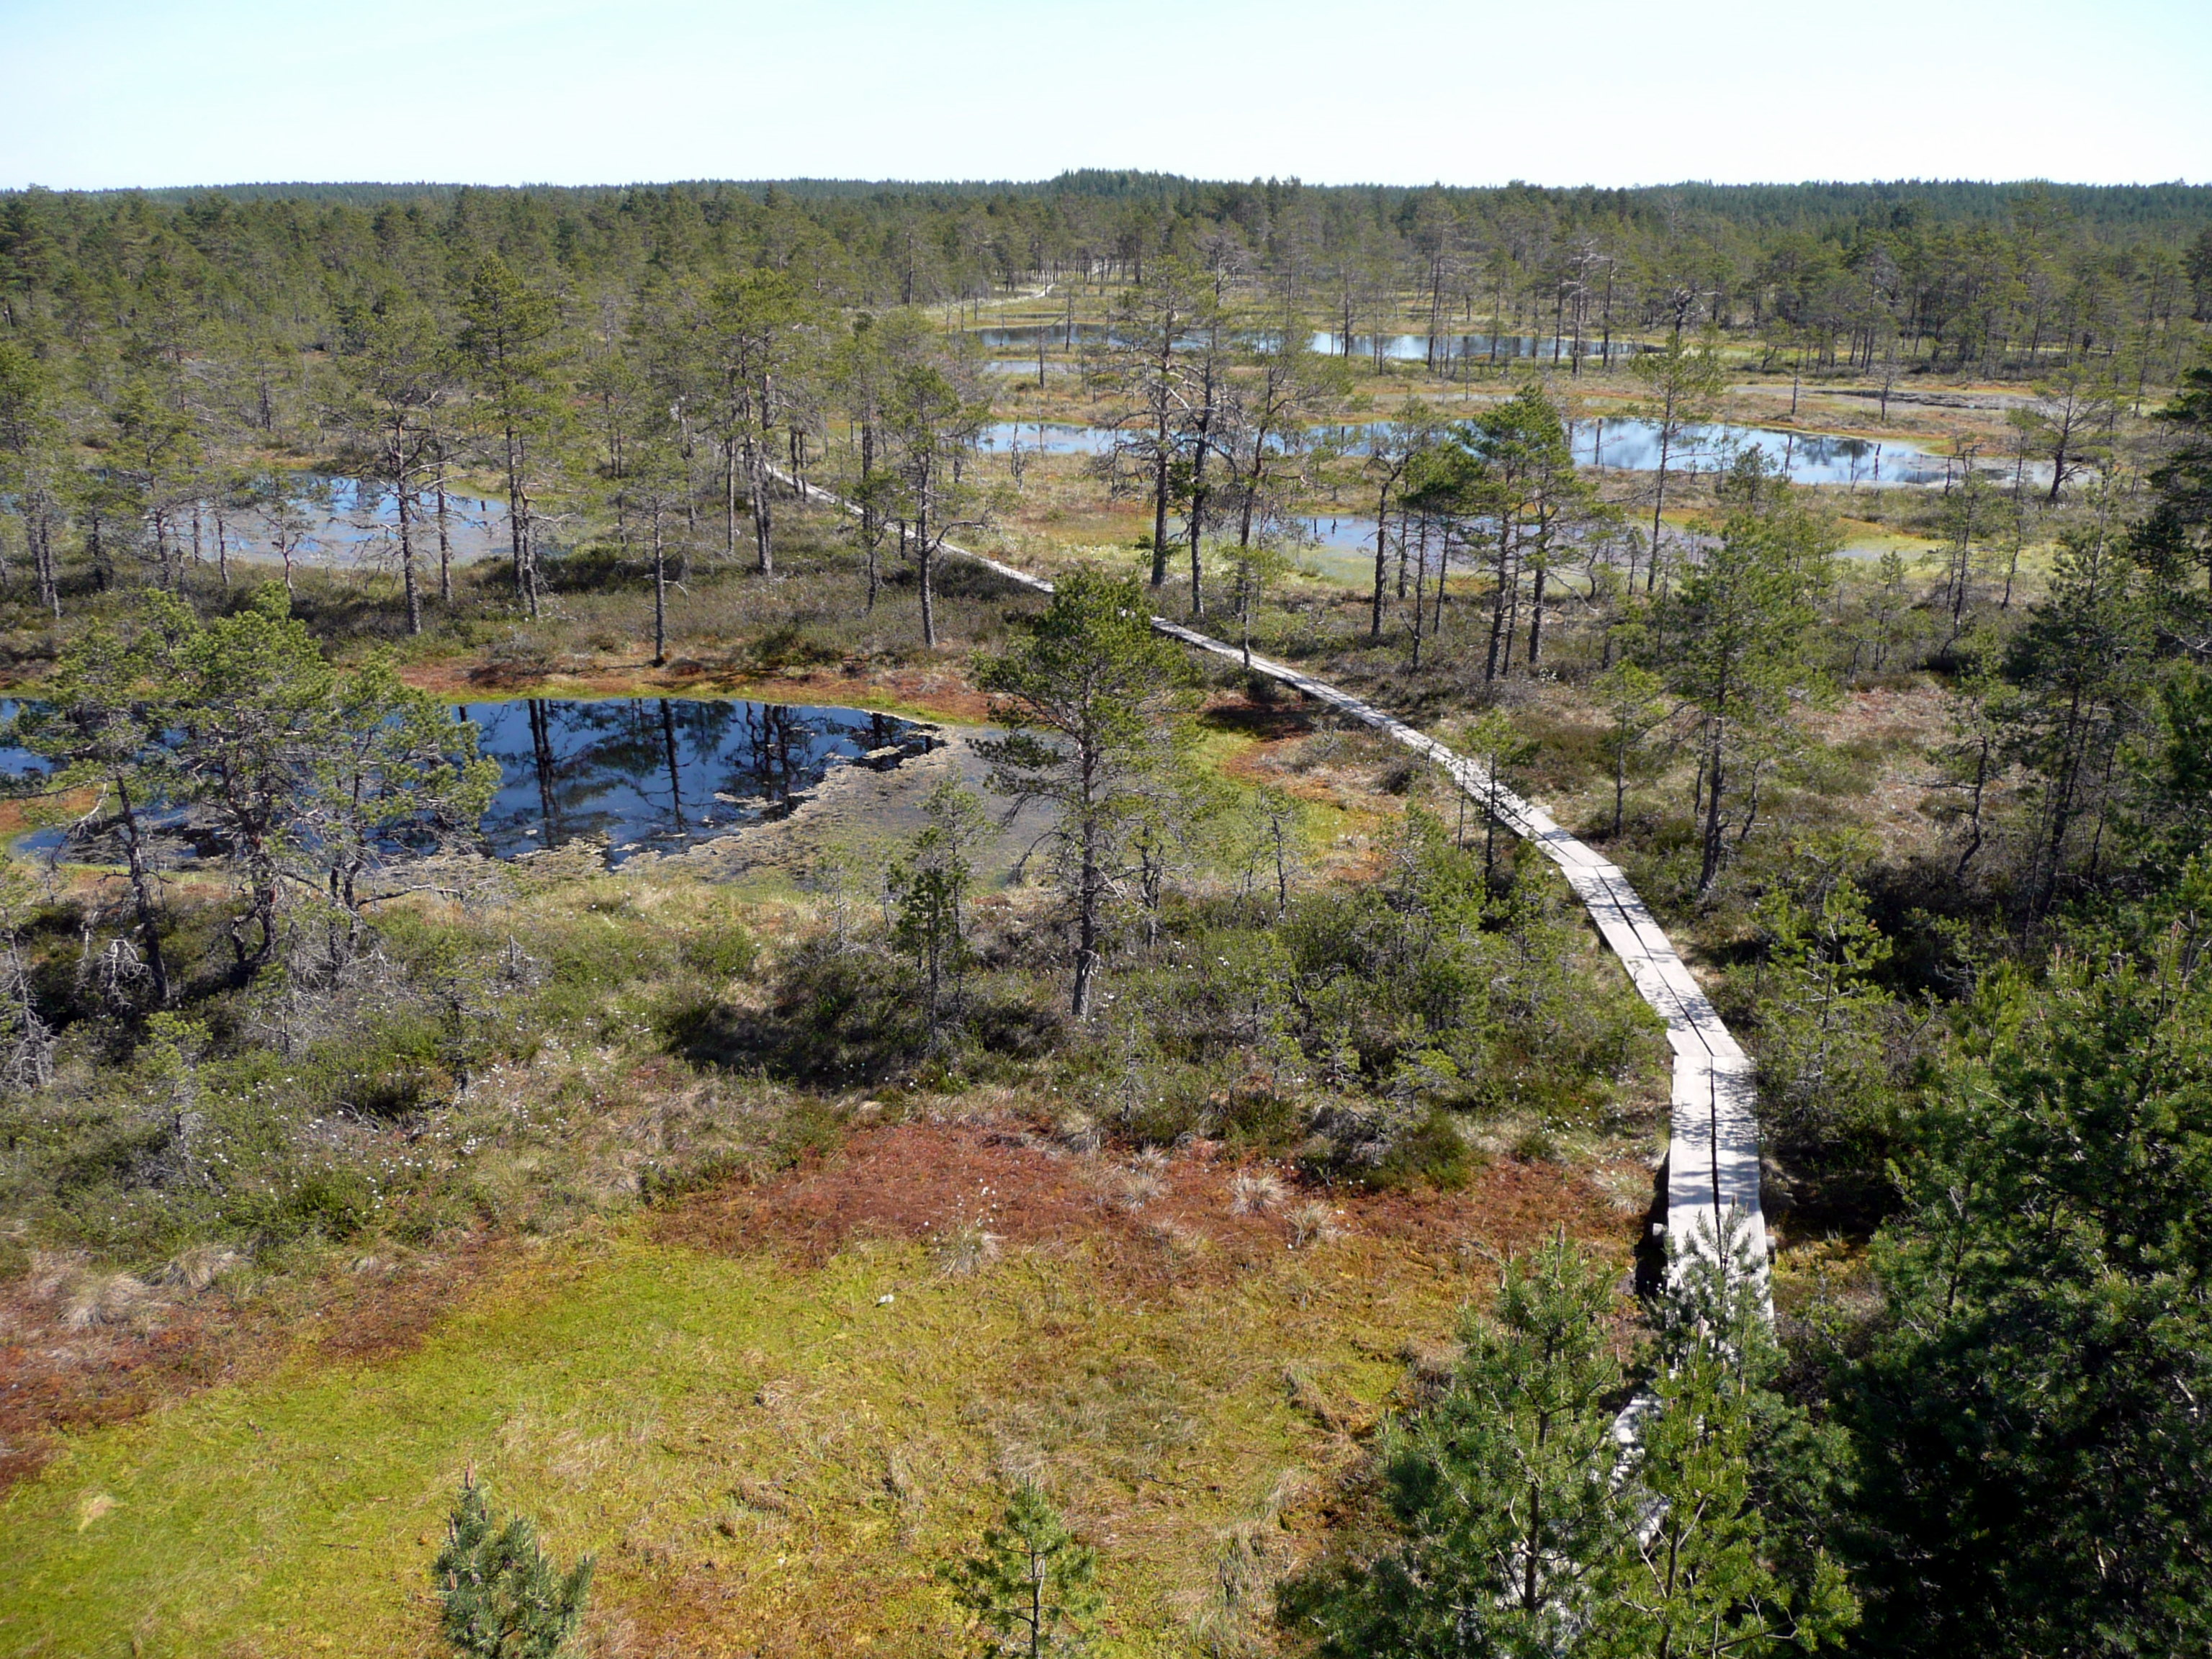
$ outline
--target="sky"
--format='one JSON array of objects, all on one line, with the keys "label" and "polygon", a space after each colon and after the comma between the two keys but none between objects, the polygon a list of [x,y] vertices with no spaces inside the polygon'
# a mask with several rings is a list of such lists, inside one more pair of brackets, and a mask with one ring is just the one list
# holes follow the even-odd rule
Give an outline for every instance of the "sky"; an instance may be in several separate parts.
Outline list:
[{"label": "sky", "polygon": [[709,178],[1042,179],[1076,167],[1138,167],[1207,178],[1299,177],[1315,183],[1634,185],[1881,178],[2045,178],[2078,182],[2212,181],[2212,0],[1927,0],[1918,6],[1542,0],[792,0],[776,6],[750,0],[0,0],[0,187],[106,188],[301,179],[586,184]]}]

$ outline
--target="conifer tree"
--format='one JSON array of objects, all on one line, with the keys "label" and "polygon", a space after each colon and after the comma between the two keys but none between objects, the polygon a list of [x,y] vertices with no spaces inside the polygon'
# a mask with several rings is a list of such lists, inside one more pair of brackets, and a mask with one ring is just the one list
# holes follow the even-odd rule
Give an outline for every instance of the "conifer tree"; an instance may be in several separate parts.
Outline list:
[{"label": "conifer tree", "polygon": [[98,791],[101,808],[112,802],[114,830],[125,856],[140,945],[157,1006],[168,1004],[173,990],[162,945],[153,828],[147,817],[176,793],[163,733],[178,715],[173,649],[186,616],[174,601],[158,592],[149,596],[146,613],[127,629],[98,625],[70,643],[38,702],[20,707],[7,732],[9,740],[51,763],[48,787],[91,787]]},{"label": "conifer tree", "polygon": [[1714,341],[1708,339],[1687,345],[1678,330],[1661,350],[1638,355],[1631,360],[1631,369],[1646,390],[1641,412],[1655,428],[1659,445],[1655,478],[1646,592],[1656,592],[1662,562],[1662,514],[1670,469],[1690,434],[1711,417],[1713,408],[1727,382]]},{"label": "conifer tree", "polygon": [[2094,880],[2109,839],[2104,833],[2116,802],[2117,757],[2144,722],[2148,710],[2154,637],[2140,570],[2124,554],[2106,502],[2100,501],[2096,520],[2064,535],[2045,599],[2030,608],[2027,623],[2007,644],[2002,669],[2009,689],[1996,705],[2005,755],[2032,771],[2032,860],[2027,884],[2030,910],[2039,915],[2049,908],[2069,875],[2077,869]]},{"label": "conifer tree", "polygon": [[893,944],[913,955],[924,976],[927,1030],[933,1047],[937,1041],[948,981],[956,990],[970,957],[966,933],[966,905],[974,875],[970,854],[989,823],[979,801],[956,781],[948,780],[933,789],[922,805],[926,823],[889,872],[888,883],[894,903]]},{"label": "conifer tree", "polygon": [[1108,902],[1118,881],[1130,830],[1147,817],[1171,775],[1190,667],[1178,648],[1152,629],[1138,583],[1080,570],[1060,582],[1046,611],[1025,622],[1012,649],[978,663],[978,684],[994,697],[994,718],[1012,729],[1008,737],[977,745],[993,768],[992,788],[1017,799],[1045,800],[1059,811],[1054,836],[1062,884],[1074,912],[1076,959],[1072,1012],[1084,1019],[1101,960]]},{"label": "conifer tree", "polygon": [[[1768,474],[1757,451],[1741,457],[1724,490],[1730,510],[1701,563],[1663,606],[1656,636],[1670,643],[1669,687],[1701,714],[1702,854],[1698,891],[1711,894],[1723,866],[1730,811],[1747,799],[1763,750],[1797,708],[1826,690],[1826,677],[1808,647],[1820,617],[1813,601],[1826,585],[1835,532],[1822,518],[1795,503],[1788,485]],[[1748,805],[1739,837],[1749,829]]]},{"label": "conifer tree", "polygon": [[2212,1164],[2212,1003],[2202,955],[2212,880],[2198,863],[2142,920],[2142,946],[2101,927],[2057,958],[2041,988],[2002,978],[1983,991],[1986,1045],[1957,1058],[1925,1102],[1918,1145],[1905,1164],[1905,1207],[1876,1239],[1883,1308],[1833,1394],[1859,1452],[1850,1540],[1869,1601],[1863,1649],[1872,1655],[2028,1654],[2095,1657],[2202,1652],[2212,1639],[2212,1489],[2203,1475],[2212,1459],[2212,1204],[2203,1173]]},{"label": "conifer tree", "polygon": [[1589,1621],[1621,1522],[1609,1476],[1617,1454],[1609,1397],[1622,1379],[1607,1334],[1613,1299],[1608,1274],[1562,1236],[1504,1267],[1492,1314],[1466,1321],[1466,1353],[1439,1404],[1395,1433],[1384,1453],[1391,1511],[1407,1536],[1403,1547],[1375,1560],[1365,1580],[1328,1615],[1328,1652],[1352,1655],[1477,1654],[1534,1656],[1575,1650]]},{"label": "conifer tree", "polygon": [[1635,1439],[1620,1496],[1629,1513],[1587,1650],[1595,1659],[1749,1659],[1832,1645],[1859,1620],[1859,1607],[1841,1565],[1817,1540],[1824,1486],[1832,1481],[1836,1450],[1773,1386],[1783,1358],[1771,1330],[1763,1261],[1740,1213],[1723,1211],[1672,1260],[1650,1382],[1635,1413]]},{"label": "conifer tree", "polygon": [[532,489],[542,465],[541,453],[561,422],[564,409],[553,393],[552,375],[565,358],[555,340],[560,313],[552,298],[523,279],[499,255],[489,255],[471,274],[460,300],[463,325],[458,347],[480,398],[480,417],[495,441],[507,485],[510,550],[516,596],[532,617],[538,614],[540,587]]},{"label": "conifer tree", "polygon": [[0,341],[0,502],[10,507],[21,523],[42,606],[59,619],[59,556],[56,543],[70,468],[67,455],[65,428],[58,411],[54,377],[49,368],[21,344]]},{"label": "conifer tree", "polygon": [[1625,795],[1630,770],[1643,753],[1646,741],[1671,713],[1662,695],[1665,686],[1657,675],[1625,659],[1610,665],[1595,681],[1593,690],[1609,721],[1604,738],[1605,750],[1613,765],[1613,803],[1611,832],[1617,838],[1622,832],[1625,816]]},{"label": "conifer tree", "polygon": [[595,1562],[586,1554],[565,1574],[543,1553],[532,1522],[517,1513],[501,1524],[472,1471],[465,1478],[448,1520],[447,1540],[432,1564],[431,1576],[442,1601],[441,1632],[462,1659],[556,1659],[569,1649],[588,1595]]},{"label": "conifer tree", "polygon": [[1100,1608],[1095,1550],[1076,1540],[1049,1500],[1032,1484],[1024,1483],[1012,1492],[1000,1523],[987,1528],[978,1552],[945,1565],[939,1573],[981,1639],[977,1651],[998,1659],[1042,1659],[1051,1654],[1073,1655],[1084,1650]]}]

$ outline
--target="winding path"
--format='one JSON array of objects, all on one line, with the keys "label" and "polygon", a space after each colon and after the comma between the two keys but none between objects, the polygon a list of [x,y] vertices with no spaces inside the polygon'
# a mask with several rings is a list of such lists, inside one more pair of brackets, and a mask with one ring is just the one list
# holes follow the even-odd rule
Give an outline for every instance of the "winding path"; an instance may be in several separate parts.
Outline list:
[{"label": "winding path", "polygon": [[[1494,784],[1484,767],[1373,705],[1289,666],[1255,654],[1249,667],[1367,726],[1441,766],[1465,793],[1556,864],[1629,974],[1638,993],[1664,1020],[1673,1057],[1669,1146],[1666,1169],[1666,1233],[1682,1254],[1720,1237],[1723,1213],[1734,1211],[1742,1228],[1749,1262],[1764,1274],[1769,1251],[1762,1212],[1753,1062],[1733,1037],[1655,917],[1618,868],[1562,828],[1541,808]],[[1242,648],[1156,616],[1154,629],[1199,649],[1243,664]],[[984,567],[1019,586],[1048,595],[1052,582],[981,554],[945,543],[940,550]],[[858,508],[827,490],[777,473],[806,497],[850,515]]]}]

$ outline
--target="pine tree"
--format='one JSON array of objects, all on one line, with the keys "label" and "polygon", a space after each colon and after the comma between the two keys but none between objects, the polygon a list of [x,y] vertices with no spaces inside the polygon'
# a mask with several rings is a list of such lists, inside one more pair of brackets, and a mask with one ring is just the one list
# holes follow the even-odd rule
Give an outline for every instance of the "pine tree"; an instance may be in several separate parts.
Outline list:
[{"label": "pine tree", "polygon": [[1024,1483],[1014,1491],[999,1524],[986,1528],[979,1552],[943,1565],[939,1573],[981,1639],[977,1650],[984,1655],[1037,1659],[1048,1655],[1082,1652],[1102,1604],[1095,1586],[1097,1553],[1070,1534],[1058,1511],[1034,1485]]},{"label": "pine tree", "polygon": [[441,1633],[464,1659],[556,1659],[566,1649],[581,1618],[593,1571],[593,1559],[586,1554],[565,1575],[543,1553],[532,1522],[518,1513],[501,1524],[471,1471],[465,1478],[449,1518],[447,1540],[433,1563],[431,1575],[442,1600]]},{"label": "pine tree", "polygon": [[1758,985],[1760,1121],[1770,1147],[1800,1164],[1815,1181],[1861,1187],[1861,1198],[1877,1204],[1884,1186],[1887,1073],[1882,1034],[1893,1000],[1874,979],[1891,955],[1890,943],[1869,916],[1867,896],[1843,869],[1847,860],[1866,856],[1865,848],[1848,840],[1831,858],[1805,858],[1802,871],[1765,894],[1757,911],[1768,945]]},{"label": "pine tree", "polygon": [[174,646],[191,616],[168,595],[149,593],[143,615],[128,631],[97,625],[72,641],[44,686],[40,702],[21,705],[7,729],[7,740],[49,762],[48,789],[89,786],[98,791],[102,807],[113,801],[113,829],[125,858],[143,960],[157,1007],[167,1006],[173,989],[162,945],[154,828],[148,810],[167,804],[177,794],[173,763],[164,734],[179,716]]},{"label": "pine tree", "polygon": [[2095,936],[2057,957],[2043,988],[1999,980],[1983,991],[1985,1042],[1959,1060],[1924,1106],[1919,1149],[1904,1168],[1907,1206],[1875,1242],[1883,1311],[1835,1391],[1838,1413],[1851,1428],[1861,1471],[1850,1538],[1869,1603],[1864,1650],[1876,1655],[2005,1654],[2097,1656],[2202,1653],[2212,1641],[2212,1487],[2203,1474],[2212,1463],[2212,1004],[2201,955],[2212,878],[2192,865],[2160,913],[2144,918],[2148,950]]},{"label": "pine tree", "polygon": [[1631,360],[1631,370],[1644,386],[1646,395],[1640,411],[1656,429],[1659,448],[1655,479],[1646,592],[1656,592],[1662,563],[1662,514],[1670,469],[1692,431],[1711,418],[1712,410],[1727,386],[1726,374],[1714,340],[1709,338],[1688,346],[1678,329],[1662,349],[1639,355]]},{"label": "pine tree", "polygon": [[1835,536],[1832,526],[1794,501],[1788,486],[1767,472],[1757,451],[1743,456],[1723,489],[1730,508],[1716,545],[1663,607],[1656,635],[1674,644],[1668,668],[1670,687],[1702,715],[1703,848],[1698,890],[1710,895],[1723,869],[1731,809],[1745,812],[1737,839],[1748,832],[1753,783],[1778,733],[1799,706],[1826,690],[1826,677],[1810,648],[1820,617],[1813,600],[1826,584]]},{"label": "pine tree", "polygon": [[2006,755],[2034,773],[2033,842],[2028,898],[2035,914],[2048,910],[2067,876],[2078,871],[2094,881],[2106,854],[2121,752],[2148,716],[2152,635],[2149,614],[2138,572],[2124,555],[2102,501],[2097,520],[2065,537],[2044,600],[2031,607],[2027,623],[2008,641],[2002,669],[2010,689],[1996,707]]},{"label": "pine tree", "polygon": [[518,276],[499,255],[492,254],[473,270],[459,303],[464,323],[457,346],[481,400],[479,413],[488,437],[496,443],[507,486],[510,549],[516,595],[532,617],[538,615],[540,588],[532,486],[543,464],[540,453],[561,425],[565,410],[550,387],[564,356],[555,343],[560,313],[554,300]]},{"label": "pine tree", "polygon": [[933,1048],[938,1038],[948,980],[956,988],[971,957],[965,929],[965,907],[975,873],[969,855],[988,826],[988,819],[975,796],[950,779],[935,787],[922,805],[926,823],[890,869],[887,879],[895,912],[891,936],[895,946],[913,955],[925,978],[928,1038]]},{"label": "pine tree", "polygon": [[1042,799],[1057,808],[1058,866],[1074,914],[1077,939],[1073,1013],[1085,1018],[1103,950],[1107,904],[1120,879],[1129,833],[1150,815],[1170,780],[1191,670],[1174,645],[1152,629],[1138,582],[1081,571],[1060,582],[1047,611],[1028,622],[1010,652],[979,662],[977,683],[994,697],[994,718],[1011,729],[1009,737],[976,746],[993,768],[992,788],[1022,800]]},{"label": "pine tree", "polygon": [[1467,1320],[1465,1355],[1442,1400],[1394,1431],[1383,1451],[1389,1509],[1403,1542],[1329,1581],[1293,1591],[1288,1607],[1298,1623],[1321,1632],[1327,1656],[1552,1656],[1583,1652],[1604,1593],[1603,1573],[1621,1547],[1622,1513],[1611,1475],[1618,1454],[1610,1398],[1623,1381],[1607,1331],[1613,1299],[1607,1273],[1560,1235],[1534,1255],[1506,1264],[1491,1316]]},{"label": "pine tree", "polygon": [[68,456],[66,428],[59,415],[54,378],[49,368],[24,346],[12,343],[0,343],[0,501],[19,517],[32,561],[41,605],[59,619],[59,556],[56,543],[72,466]]},{"label": "pine tree", "polygon": [[1593,690],[1609,722],[1602,742],[1613,766],[1613,804],[1611,834],[1617,838],[1622,832],[1625,815],[1625,794],[1630,770],[1642,755],[1646,741],[1673,712],[1661,696],[1665,687],[1657,676],[1625,659],[1602,672],[1594,683]]},{"label": "pine tree", "polygon": [[2212,357],[2185,372],[2173,401],[2157,412],[2166,446],[2147,479],[2154,492],[2152,509],[2131,535],[2135,554],[2165,580],[2161,619],[2166,632],[2188,648],[2202,653],[2212,636]]},{"label": "pine tree", "polygon": [[1632,1511],[1587,1651],[1603,1659],[1748,1659],[1830,1645],[1858,1622],[1859,1607],[1841,1566],[1818,1541],[1831,1511],[1823,1500],[1838,1459],[1832,1443],[1772,1387],[1783,1358],[1771,1330],[1764,1270],[1742,1217],[1727,1211],[1669,1262],[1669,1289],[1620,1497]]}]

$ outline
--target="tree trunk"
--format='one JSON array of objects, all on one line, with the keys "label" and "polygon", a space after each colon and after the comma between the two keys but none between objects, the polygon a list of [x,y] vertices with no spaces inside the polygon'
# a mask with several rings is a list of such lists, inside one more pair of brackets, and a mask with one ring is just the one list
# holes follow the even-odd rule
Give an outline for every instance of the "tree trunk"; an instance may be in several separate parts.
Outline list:
[{"label": "tree trunk", "polygon": [[[47,500],[42,491],[33,497],[28,524],[34,538],[33,553],[41,603],[58,622],[62,614],[58,594],[58,569],[53,550],[52,517]],[[217,515],[218,544],[220,548],[221,519]]]},{"label": "tree trunk", "polygon": [[1427,525],[1425,518],[1421,523],[1413,570],[1412,649],[1410,668],[1414,673],[1419,671],[1425,603],[1425,580],[1427,543]]},{"label": "tree trunk", "polygon": [[774,574],[774,560],[772,546],[772,506],[769,499],[767,472],[757,445],[748,446],[750,471],[751,513],[756,542],[757,571],[763,574]]},{"label": "tree trunk", "polygon": [[663,666],[665,662],[665,604],[666,578],[661,507],[656,500],[651,512],[654,587],[654,645],[653,666]]},{"label": "tree trunk", "polygon": [[1705,769],[1705,820],[1703,836],[1704,842],[1698,892],[1701,897],[1710,895],[1717,883],[1723,852],[1722,811],[1724,775],[1723,749],[1725,719],[1717,715],[1712,720]]},{"label": "tree trunk", "polygon": [[535,613],[535,585],[527,570],[526,507],[520,475],[521,454],[519,434],[511,423],[506,428],[506,453],[512,574],[516,596],[532,617]]},{"label": "tree trunk", "polygon": [[1099,912],[1105,886],[1098,846],[1099,830],[1092,780],[1098,762],[1094,753],[1082,756],[1084,781],[1082,793],[1081,864],[1079,888],[1079,935],[1075,978],[1072,999],[1072,1016],[1079,1022],[1087,1019],[1098,959]]},{"label": "tree trunk", "polygon": [[441,605],[449,611],[453,602],[450,536],[446,484],[446,462],[441,453],[438,463],[434,494],[434,507],[439,544],[439,568]]},{"label": "tree trunk", "polygon": [[724,493],[725,497],[726,544],[726,558],[734,560],[736,542],[738,446],[732,441],[725,444]]},{"label": "tree trunk", "polygon": [[138,821],[126,786],[118,780],[116,784],[120,810],[119,821],[133,895],[135,916],[146,948],[149,969],[153,979],[157,1005],[166,1008],[171,1000],[170,981],[161,944],[157,914],[153,896],[151,873],[146,863]]},{"label": "tree trunk", "polygon": [[1501,521],[1498,533],[1498,549],[1492,612],[1486,653],[1485,684],[1493,683],[1500,673],[1507,631],[1507,602],[1511,577],[1514,527],[1510,518]]},{"label": "tree trunk", "polygon": [[1376,544],[1370,623],[1370,642],[1379,642],[1382,636],[1386,581],[1389,484],[1384,484],[1378,496]]},{"label": "tree trunk", "polygon": [[1532,579],[1532,613],[1526,664],[1532,677],[1540,667],[1547,569],[1547,565],[1540,560],[1535,563]]},{"label": "tree trunk", "polygon": [[1208,451],[1207,429],[1211,415],[1201,415],[1193,482],[1192,506],[1189,522],[1188,547],[1192,578],[1191,613],[1194,620],[1204,617],[1201,555],[1202,530],[1206,496],[1205,470]]},{"label": "tree trunk", "polygon": [[932,544],[927,529],[927,510],[926,502],[918,509],[914,532],[914,544],[925,648],[934,650],[938,643],[933,607]]},{"label": "tree trunk", "polygon": [[1662,511],[1672,441],[1674,435],[1672,416],[1670,411],[1662,417],[1660,428],[1661,447],[1655,488],[1655,500],[1646,592],[1656,592],[1656,583],[1661,560]]},{"label": "tree trunk", "polygon": [[422,631],[422,615],[415,556],[410,512],[411,499],[404,448],[404,431],[395,422],[392,463],[404,589],[409,634],[418,636]]},{"label": "tree trunk", "polygon": [[[882,526],[868,492],[863,489],[860,515],[861,536],[866,560],[867,592],[865,613],[872,616],[878,598],[879,585],[878,545]],[[874,427],[872,420],[864,418],[860,424],[861,481],[865,483],[874,469]]]},{"label": "tree trunk", "polygon": [[1156,589],[1164,586],[1167,568],[1167,521],[1169,465],[1166,428],[1163,422],[1157,433],[1154,462],[1155,507],[1151,586]]}]

